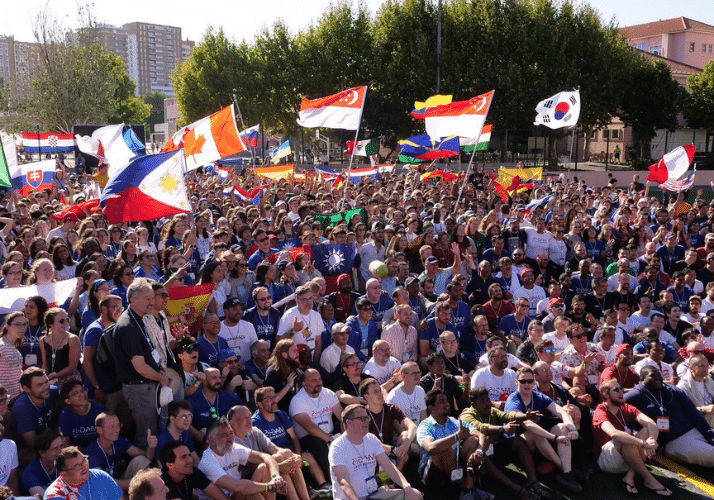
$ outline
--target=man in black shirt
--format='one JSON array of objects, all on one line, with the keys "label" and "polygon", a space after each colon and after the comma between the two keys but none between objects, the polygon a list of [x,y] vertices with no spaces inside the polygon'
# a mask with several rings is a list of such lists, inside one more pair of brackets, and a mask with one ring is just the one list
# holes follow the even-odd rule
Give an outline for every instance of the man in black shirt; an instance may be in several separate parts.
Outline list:
[{"label": "man in black shirt", "polygon": [[162,479],[169,490],[166,494],[166,499],[193,500],[193,489],[200,489],[213,500],[228,500],[228,497],[197,468],[193,466],[193,460],[187,446],[180,441],[173,441],[163,447],[159,458],[162,465]]},{"label": "man in black shirt", "polygon": [[465,393],[463,389],[456,378],[452,375],[445,373],[445,363],[442,356],[432,352],[427,358],[426,363],[429,372],[421,378],[419,384],[427,393],[433,389],[440,388],[445,392],[452,410],[452,416],[458,416],[461,408],[465,407],[466,403],[464,397]]}]

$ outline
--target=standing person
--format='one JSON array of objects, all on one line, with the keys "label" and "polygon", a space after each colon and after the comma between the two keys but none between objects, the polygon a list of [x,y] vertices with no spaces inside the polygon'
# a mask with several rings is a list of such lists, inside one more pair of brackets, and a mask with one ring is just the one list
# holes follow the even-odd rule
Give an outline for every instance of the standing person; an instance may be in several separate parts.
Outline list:
[{"label": "standing person", "polygon": [[22,344],[19,349],[23,356],[24,366],[41,366],[40,340],[44,335],[45,329],[43,319],[46,312],[49,308],[46,300],[43,297],[35,295],[27,298],[22,311],[28,322],[28,326],[23,338]]},{"label": "standing person", "polygon": [[40,347],[43,368],[53,384],[60,385],[69,380],[82,380],[78,370],[80,355],[80,344],[79,337],[69,332],[68,327],[69,318],[66,310],[56,307],[48,309],[44,317],[44,322],[48,332],[42,339]]},{"label": "standing person", "polygon": [[[419,500],[423,497],[418,491],[412,488],[403,475],[391,462],[375,436],[369,432],[369,418],[364,406],[355,404],[347,407],[341,414],[341,421],[346,431],[334,443],[329,452],[329,461],[332,484],[332,496],[337,500],[360,500],[368,498],[378,498],[384,500]],[[396,490],[378,486],[375,475],[378,464],[402,490]]]},{"label": "standing person", "polygon": [[299,286],[295,292],[295,297],[297,305],[287,310],[280,320],[277,339],[281,340],[286,339],[290,339],[296,344],[306,344],[310,349],[313,362],[319,363],[321,353],[322,349],[321,336],[324,329],[324,324],[319,313],[312,308],[313,304],[313,295],[309,286]]},{"label": "standing person", "polygon": [[16,311],[6,315],[0,342],[0,385],[6,389],[10,400],[16,397],[21,393],[19,380],[22,374],[23,358],[16,345],[23,337],[28,326],[27,320],[22,312]]},{"label": "standing person", "polygon": [[[630,495],[638,494],[634,481],[637,474],[644,479],[645,487],[660,496],[669,497],[671,493],[651,475],[645,464],[645,460],[650,459],[656,452],[658,445],[657,441],[659,434],[657,425],[653,420],[636,408],[624,402],[624,390],[616,379],[610,379],[601,384],[600,391],[603,401],[596,407],[593,417],[593,426],[595,441],[595,451],[598,456],[597,464],[603,472],[614,474],[626,473],[622,480],[626,491]],[[631,430],[632,422],[636,422],[642,427],[634,435]]]},{"label": "standing person", "polygon": [[130,284],[127,293],[129,306],[121,315],[117,321],[112,340],[116,358],[117,378],[122,384],[122,391],[136,426],[136,433],[134,443],[142,447],[146,447],[146,436],[149,429],[154,436],[157,432],[156,392],[158,386],[165,387],[170,385],[169,380],[160,368],[161,358],[159,352],[152,345],[143,320],[144,316],[152,314],[155,297],[151,284],[144,278],[140,278]]},{"label": "standing person", "polygon": [[55,461],[56,468],[59,472],[59,477],[49,485],[44,495],[44,500],[66,500],[89,499],[94,491],[94,500],[121,500],[124,493],[111,476],[102,470],[90,469],[88,458],[76,446],[71,446],[60,451]]},{"label": "standing person", "polygon": [[304,375],[303,387],[291,401],[289,412],[295,423],[295,430],[302,448],[312,453],[326,477],[329,476],[328,445],[335,439],[332,416],[341,417],[342,407],[335,393],[328,389],[323,388],[321,376],[316,369],[307,369]]}]

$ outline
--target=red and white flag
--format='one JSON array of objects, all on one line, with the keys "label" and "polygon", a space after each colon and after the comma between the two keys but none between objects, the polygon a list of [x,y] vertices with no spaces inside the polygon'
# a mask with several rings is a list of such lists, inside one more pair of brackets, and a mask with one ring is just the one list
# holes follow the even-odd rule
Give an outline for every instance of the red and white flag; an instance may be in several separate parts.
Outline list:
[{"label": "red and white flag", "polygon": [[246,150],[246,146],[241,139],[236,126],[234,110],[232,105],[209,116],[199,120],[179,130],[167,143],[162,151],[166,152],[183,148],[185,152],[187,169],[192,170],[217,160]]},{"label": "red and white flag", "polygon": [[312,100],[302,99],[297,123],[301,126],[311,128],[321,127],[351,130],[357,130],[360,123],[367,90],[366,86],[350,88],[340,93]]},{"label": "red and white flag", "polygon": [[694,157],[695,151],[695,147],[692,143],[676,148],[663,156],[658,162],[648,167],[649,172],[646,180],[662,184],[668,181],[680,179],[687,171]]},{"label": "red and white flag", "polygon": [[458,101],[443,105],[424,108],[411,113],[414,118],[425,119],[425,126],[427,134],[435,140],[451,136],[457,136],[469,138],[478,138],[484,125],[495,91],[491,91],[475,97],[467,101]]}]

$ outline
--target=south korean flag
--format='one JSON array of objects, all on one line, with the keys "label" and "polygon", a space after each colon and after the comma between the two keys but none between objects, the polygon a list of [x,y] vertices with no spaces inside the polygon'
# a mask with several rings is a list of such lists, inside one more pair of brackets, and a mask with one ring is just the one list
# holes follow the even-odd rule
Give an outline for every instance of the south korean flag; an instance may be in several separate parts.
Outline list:
[{"label": "south korean flag", "polygon": [[552,129],[557,129],[565,127],[572,127],[577,125],[580,112],[580,97],[579,90],[561,92],[540,102],[536,108],[537,114],[534,125],[544,125]]}]

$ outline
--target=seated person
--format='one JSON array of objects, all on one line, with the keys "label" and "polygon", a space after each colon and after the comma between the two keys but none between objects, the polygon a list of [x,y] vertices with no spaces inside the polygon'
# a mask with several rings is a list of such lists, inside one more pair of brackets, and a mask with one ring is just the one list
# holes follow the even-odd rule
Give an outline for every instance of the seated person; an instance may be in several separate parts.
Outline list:
[{"label": "seated person", "polygon": [[[664,454],[677,461],[710,467],[714,466],[714,454],[711,449],[714,444],[714,432],[695,405],[681,389],[663,383],[662,374],[653,366],[646,366],[641,371],[642,381],[625,396],[625,402],[637,408],[657,423],[657,427],[660,431],[657,442],[664,447]],[[658,403],[653,405],[652,397]]]},{"label": "seated person", "polygon": [[579,435],[571,415],[561,407],[555,404],[552,399],[535,390],[535,375],[532,368],[521,368],[516,372],[517,390],[509,395],[504,406],[504,411],[526,413],[529,409],[541,415],[536,421],[525,420],[523,424],[526,431],[530,430],[532,435],[537,435],[535,426],[555,436],[556,451],[549,445],[536,445],[534,438],[531,445],[538,448],[545,458],[555,464],[562,472],[555,478],[560,485],[573,492],[582,492],[582,487],[576,479],[586,480],[585,475],[572,471],[572,445],[568,442],[559,442],[557,438],[563,436],[572,441],[578,440]]},{"label": "seated person", "polygon": [[490,348],[488,355],[489,365],[477,371],[471,380],[471,389],[483,387],[487,388],[490,398],[495,404],[497,408],[502,409],[508,396],[516,390],[516,373],[507,367],[508,363],[508,359],[506,349],[500,346]]},{"label": "seated person", "polygon": [[[359,386],[362,380],[371,377],[367,374],[362,372],[362,363],[356,353],[345,353],[341,356],[339,368],[340,375],[337,380],[333,388],[341,404],[345,406],[351,404],[360,404],[362,400],[359,394]],[[391,379],[388,380],[389,385],[392,385]]]},{"label": "seated person", "polygon": [[631,367],[634,361],[633,348],[628,344],[620,344],[616,349],[616,360],[614,364],[606,367],[601,374],[600,385],[606,381],[615,378],[625,392],[631,390],[639,381],[639,374]]},{"label": "seated person", "polygon": [[677,387],[683,390],[702,414],[711,427],[714,428],[714,380],[710,377],[711,370],[706,358],[702,354],[697,354],[689,358],[689,367],[688,372],[680,381]]},{"label": "seated person", "polygon": [[[342,412],[341,419],[345,432],[336,439],[329,452],[329,462],[333,487],[332,495],[335,500],[349,500],[371,498],[390,499],[421,500],[421,494],[410,485],[402,474],[392,463],[374,435],[369,433],[367,412],[362,405],[350,405]],[[377,464],[387,473],[387,476],[403,490],[396,490],[385,487],[379,487],[375,477]]]},{"label": "seated person", "polygon": [[394,405],[401,409],[408,418],[417,425],[426,418],[425,391],[419,384],[421,373],[417,363],[411,361],[403,364],[400,370],[400,376],[402,383],[391,391],[389,393],[386,398],[386,402]]},{"label": "seated person", "polygon": [[28,463],[34,458],[34,441],[37,434],[45,429],[55,426],[57,419],[57,414],[55,406],[59,390],[55,387],[50,385],[49,380],[44,370],[38,367],[30,367],[24,371],[20,378],[20,385],[23,392],[16,398],[11,410],[13,419],[16,425],[16,432],[18,437],[19,457],[20,462]]},{"label": "seated person", "polygon": [[163,469],[162,478],[168,490],[166,494],[166,499],[184,499],[184,494],[192,500],[194,490],[200,490],[212,500],[228,500],[227,496],[200,471],[194,464],[191,453],[186,445],[180,441],[171,441],[162,447],[159,457]]},{"label": "seated person", "polygon": [[36,438],[35,443],[37,458],[31,462],[28,466],[23,469],[20,475],[20,482],[23,490],[33,496],[42,497],[49,484],[57,478],[58,472],[55,466],[55,460],[59,454],[63,447],[62,435],[58,429],[52,428],[41,432]]},{"label": "seated person", "polygon": [[190,429],[193,417],[191,404],[184,400],[173,400],[167,405],[168,418],[167,427],[157,434],[157,444],[155,452],[155,457],[160,457],[162,447],[167,444],[173,441],[180,441],[186,445],[196,466],[199,464],[199,457],[195,450],[193,441],[190,433]]},{"label": "seated person", "polygon": [[236,405],[244,405],[243,400],[234,393],[222,390],[223,384],[219,370],[215,368],[209,368],[204,371],[206,380],[201,389],[196,392],[188,401],[193,409],[193,421],[191,429],[192,438],[197,441],[204,441],[207,429],[221,417],[225,416],[228,412],[230,408]]},{"label": "seated person", "polygon": [[288,449],[300,456],[302,460],[308,463],[308,470],[319,491],[325,492],[329,491],[331,487],[311,452],[301,450],[301,446],[294,429],[292,421],[286,412],[277,408],[277,397],[273,388],[269,386],[265,386],[256,390],[255,397],[257,409],[250,421],[255,428],[260,429],[275,446],[282,449]]},{"label": "seated person", "polygon": [[332,374],[337,370],[341,356],[345,353],[355,353],[355,350],[347,343],[351,331],[351,327],[343,323],[335,323],[332,327],[331,331],[332,339],[332,343],[323,350],[321,355],[320,364],[327,374]]},{"label": "seated person", "polygon": [[3,439],[4,425],[4,417],[0,415],[0,487],[9,487],[11,495],[19,495],[20,491],[19,466],[17,448],[16,443],[10,439]]},{"label": "seated person", "polygon": [[675,383],[679,381],[674,379],[676,376],[675,372],[671,366],[663,361],[664,355],[664,348],[658,340],[652,340],[647,343],[647,356],[643,359],[637,362],[634,366],[635,372],[641,377],[642,368],[646,366],[652,366],[661,372],[665,383]]},{"label": "seated person", "polygon": [[123,493],[113,478],[104,471],[90,468],[87,457],[74,445],[63,449],[58,455],[55,461],[56,470],[59,471],[59,476],[46,489],[44,499],[49,500],[55,500],[88,499],[92,491],[101,493],[102,500],[119,500],[123,498]]},{"label": "seated person", "polygon": [[98,402],[89,400],[87,391],[82,382],[75,380],[69,380],[63,384],[60,393],[60,397],[67,405],[59,414],[58,423],[63,436],[63,447],[74,445],[83,449],[98,437],[95,427],[95,419],[101,413],[107,411],[106,407]]},{"label": "seated person", "polygon": [[[645,461],[654,455],[658,446],[657,440],[659,433],[656,423],[646,415],[625,402],[623,389],[617,379],[613,378],[603,382],[600,387],[603,402],[596,407],[593,417],[593,429],[595,440],[595,451],[598,456],[597,463],[603,472],[614,474],[626,473],[622,481],[628,495],[635,495],[639,492],[635,486],[635,477],[639,474],[644,480],[645,488],[649,489],[661,496],[670,496],[671,492],[654,478],[645,465]],[[642,427],[634,435],[631,429],[632,422],[636,422]]]},{"label": "seated person", "polygon": [[250,353],[252,358],[245,363],[245,372],[253,381],[257,387],[263,387],[265,378],[268,367],[268,361],[270,357],[270,349],[267,342],[264,340],[258,340],[251,345]]},{"label": "seated person", "polygon": [[445,373],[445,363],[443,357],[435,353],[430,353],[426,360],[426,364],[428,371],[420,380],[419,384],[426,393],[436,388],[440,388],[446,393],[454,415],[458,415],[460,406],[465,406],[465,394],[461,386],[455,376]]},{"label": "seated person", "polygon": [[402,364],[399,360],[391,355],[391,348],[389,344],[386,340],[378,340],[374,342],[372,350],[374,354],[364,366],[363,372],[375,379],[382,385],[386,385],[385,389],[390,390],[396,386],[398,382],[394,379],[394,375]]},{"label": "seated person", "polygon": [[[85,453],[89,461],[90,468],[103,470],[111,476],[123,491],[127,491],[132,477],[136,475],[139,471],[148,467],[153,459],[157,443],[156,437],[151,435],[151,431],[147,430],[147,440],[148,446],[145,451],[132,444],[127,438],[119,435],[121,428],[120,422],[116,414],[102,413],[96,417],[95,424],[98,437],[85,448]],[[130,457],[130,461],[127,463],[126,457]]]}]

